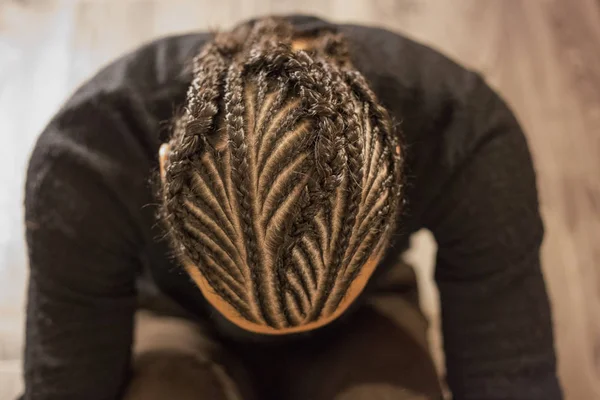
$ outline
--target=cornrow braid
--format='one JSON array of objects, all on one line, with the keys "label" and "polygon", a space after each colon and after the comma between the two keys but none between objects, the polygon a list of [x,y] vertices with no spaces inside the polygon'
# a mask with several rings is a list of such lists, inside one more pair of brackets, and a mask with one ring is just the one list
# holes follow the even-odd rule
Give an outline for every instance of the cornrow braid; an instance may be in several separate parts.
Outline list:
[{"label": "cornrow braid", "polygon": [[315,328],[337,318],[360,293],[384,251],[393,230],[400,206],[402,153],[389,114],[379,103],[363,77],[352,65],[347,44],[342,35],[328,31],[309,39],[311,46],[304,50],[294,49],[294,41],[301,36],[286,20],[269,18],[238,26],[229,32],[217,34],[193,60],[193,76],[183,113],[176,118],[163,164],[162,215],[174,248],[190,276],[210,303],[235,324],[252,331],[270,334],[290,333]]}]

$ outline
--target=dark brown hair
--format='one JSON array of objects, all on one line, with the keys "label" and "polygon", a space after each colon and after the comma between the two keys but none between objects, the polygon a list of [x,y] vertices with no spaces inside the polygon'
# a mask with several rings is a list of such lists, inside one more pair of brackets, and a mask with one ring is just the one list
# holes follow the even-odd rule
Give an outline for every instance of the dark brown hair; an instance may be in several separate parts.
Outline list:
[{"label": "dark brown hair", "polygon": [[162,191],[162,213],[175,249],[192,274],[204,283],[203,292],[210,297],[222,299],[236,315],[227,317],[276,330],[304,326],[334,314],[363,270],[365,263],[383,250],[392,232],[400,203],[401,157],[397,136],[387,111],[380,105],[361,74],[352,67],[344,38],[337,33],[327,32],[312,38],[310,50],[295,50],[292,41],[299,36],[288,22],[270,18],[239,26],[230,32],[217,34],[193,60],[193,75],[184,112],[175,122],[166,163]]}]

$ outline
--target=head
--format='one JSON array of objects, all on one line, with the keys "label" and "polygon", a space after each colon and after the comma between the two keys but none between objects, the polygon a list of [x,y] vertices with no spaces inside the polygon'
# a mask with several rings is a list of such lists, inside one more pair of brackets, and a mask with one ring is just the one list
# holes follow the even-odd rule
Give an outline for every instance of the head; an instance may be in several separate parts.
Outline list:
[{"label": "head", "polygon": [[193,60],[193,76],[184,111],[174,121],[171,137],[161,148],[162,213],[173,247],[186,271],[209,302],[228,320],[249,331],[267,334],[281,334],[305,331],[327,324],[343,313],[362,291],[382,256],[392,234],[400,203],[401,159],[400,148],[390,117],[349,60],[345,42],[340,35],[329,33],[313,38],[297,38],[292,26],[281,20],[267,19],[216,35]]}]

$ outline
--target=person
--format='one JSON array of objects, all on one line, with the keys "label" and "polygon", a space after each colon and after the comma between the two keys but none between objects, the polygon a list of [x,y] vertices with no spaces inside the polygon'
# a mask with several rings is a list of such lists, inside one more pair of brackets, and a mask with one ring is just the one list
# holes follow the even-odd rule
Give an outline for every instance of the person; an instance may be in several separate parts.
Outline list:
[{"label": "person", "polygon": [[425,341],[426,324],[418,309],[414,272],[401,258],[411,234],[424,227],[432,231],[438,244],[435,278],[440,292],[447,382],[454,399],[562,399],[556,368],[550,309],[538,256],[543,236],[532,161],[523,132],[509,109],[479,75],[463,68],[433,50],[387,30],[353,25],[336,25],[314,17],[294,16],[253,20],[216,35],[201,33],[165,38],[146,45],[106,67],[74,94],[41,134],[29,163],[25,203],[30,266],[24,375],[26,400],[207,398],[212,399],[435,399],[443,396]]}]

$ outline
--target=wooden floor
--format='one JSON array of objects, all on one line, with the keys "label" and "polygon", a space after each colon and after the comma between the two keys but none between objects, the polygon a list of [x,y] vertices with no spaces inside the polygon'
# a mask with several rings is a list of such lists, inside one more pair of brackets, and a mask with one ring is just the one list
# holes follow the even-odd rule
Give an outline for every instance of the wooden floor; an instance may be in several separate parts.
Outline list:
[{"label": "wooden floor", "polygon": [[[600,179],[600,0],[453,0],[311,0],[300,2],[293,0],[88,0],[0,0],[0,197],[0,400],[11,398],[21,385],[18,369],[22,343],[24,288],[26,269],[21,226],[22,179],[27,157],[35,137],[68,94],[102,65],[141,43],[162,35],[231,25],[238,20],[262,14],[299,12],[319,15],[334,20],[380,25],[414,38],[483,73],[511,104],[528,135],[538,170],[543,212],[548,232],[543,251],[544,267],[554,310],[561,380],[568,400],[600,400]],[[419,262],[421,278],[431,276],[433,247],[430,236],[423,234],[417,238],[417,250],[412,254]],[[433,339],[436,346],[437,315],[435,290],[428,279],[423,279],[426,309],[433,321]]]}]

